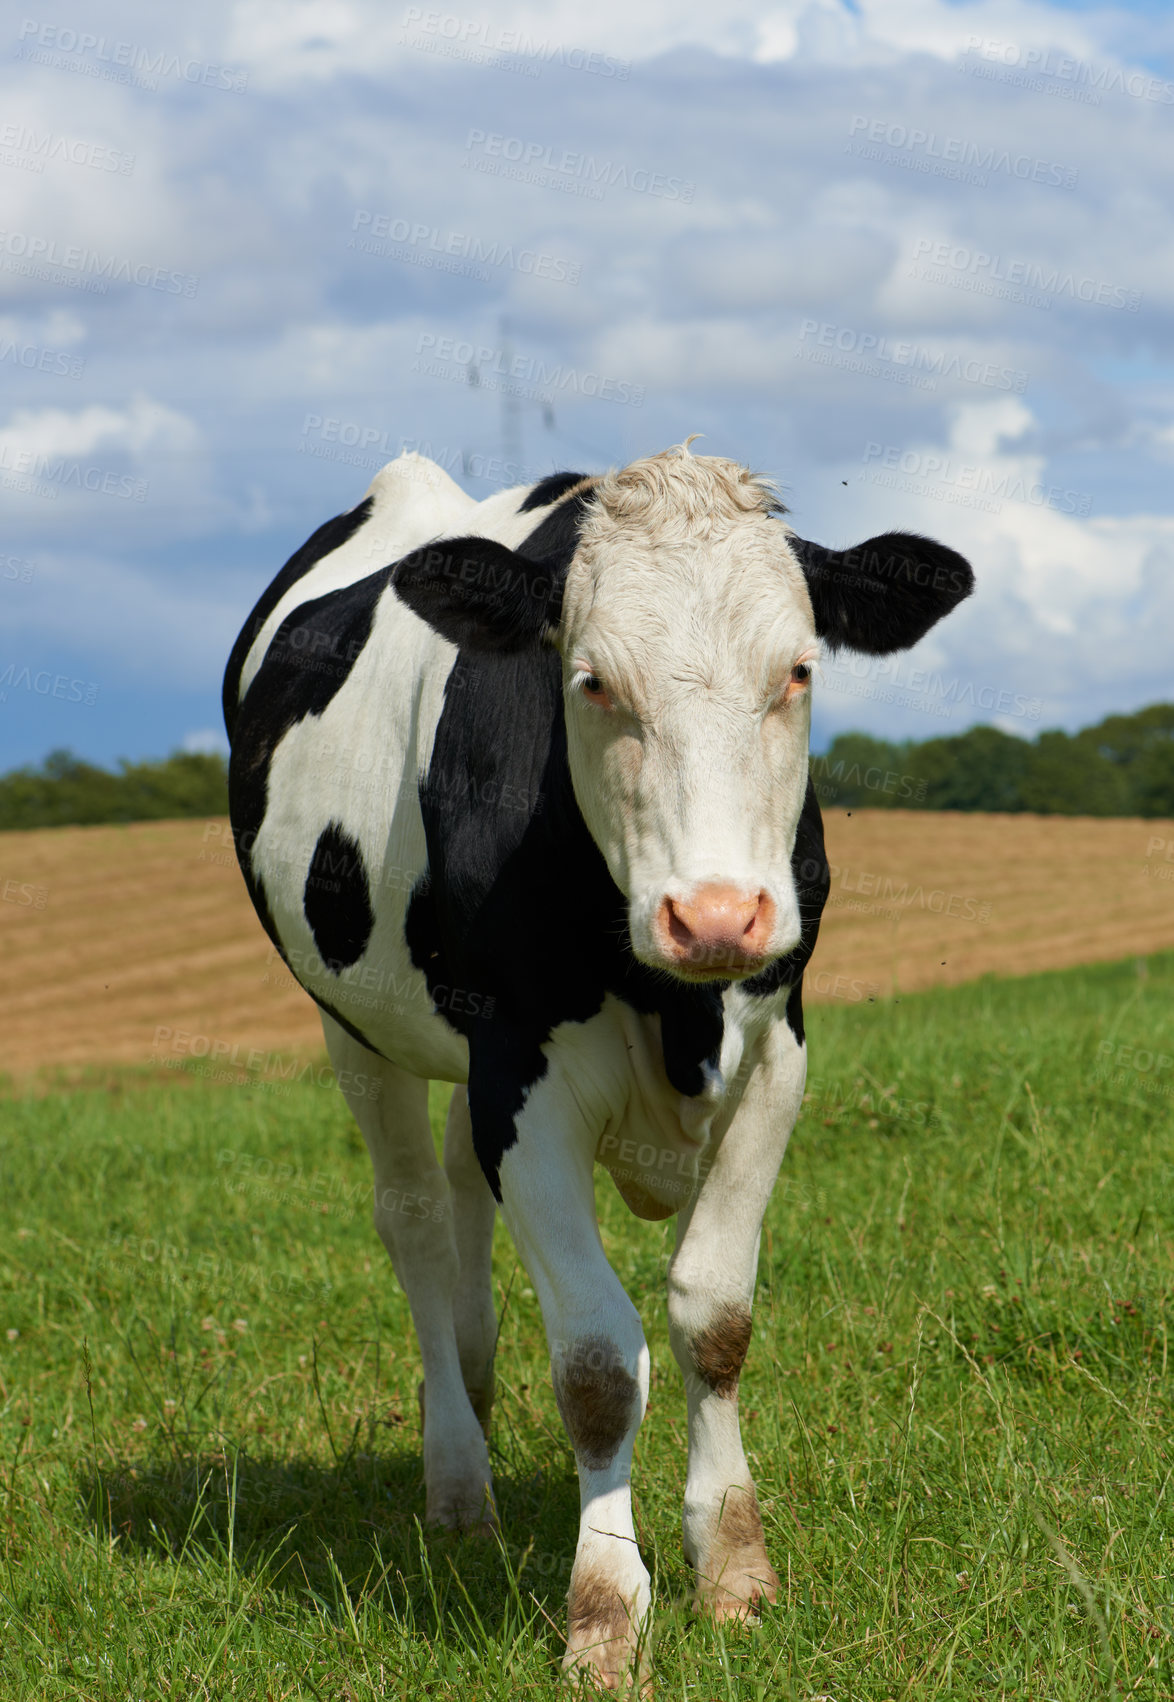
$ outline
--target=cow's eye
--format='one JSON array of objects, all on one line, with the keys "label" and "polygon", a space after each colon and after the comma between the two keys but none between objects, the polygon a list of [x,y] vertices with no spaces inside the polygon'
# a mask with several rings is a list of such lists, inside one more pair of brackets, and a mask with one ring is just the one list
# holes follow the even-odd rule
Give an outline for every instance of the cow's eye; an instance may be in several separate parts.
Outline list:
[{"label": "cow's eye", "polygon": [[777,697],[776,702],[783,707],[804,694],[813,674],[813,664],[802,660],[792,667],[785,686]]},{"label": "cow's eye", "polygon": [[611,707],[611,700],[599,676],[593,673],[586,673],[581,676],[582,682],[581,688],[584,696],[591,702],[603,707]]}]

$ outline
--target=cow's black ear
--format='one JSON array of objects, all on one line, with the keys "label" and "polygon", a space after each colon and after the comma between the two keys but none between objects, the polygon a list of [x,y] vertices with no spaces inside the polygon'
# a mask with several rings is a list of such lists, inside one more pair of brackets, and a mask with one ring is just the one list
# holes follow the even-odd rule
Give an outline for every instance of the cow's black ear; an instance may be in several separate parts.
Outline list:
[{"label": "cow's black ear", "polygon": [[455,645],[481,651],[514,652],[550,637],[558,625],[564,579],[547,561],[525,559],[504,545],[487,538],[474,536],[436,541],[405,556],[393,569],[392,582],[399,597],[435,630]]},{"label": "cow's black ear", "polygon": [[845,647],[877,656],[910,647],[974,590],[974,575],[964,557],[940,543],[913,534],[891,533],[876,537],[846,551],[833,551],[792,535],[788,541],[804,570],[818,633],[831,648]]}]

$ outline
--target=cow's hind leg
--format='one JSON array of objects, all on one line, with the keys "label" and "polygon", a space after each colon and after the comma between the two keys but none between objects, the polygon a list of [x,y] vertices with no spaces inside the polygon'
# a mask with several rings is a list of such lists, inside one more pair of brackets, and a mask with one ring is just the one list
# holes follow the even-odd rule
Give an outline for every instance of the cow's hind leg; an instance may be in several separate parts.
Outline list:
[{"label": "cow's hind leg", "polygon": [[428,1082],[389,1064],[351,1038],[328,1017],[322,1018],[331,1060],[348,1103],[367,1144],[374,1171],[374,1220],[408,1300],[420,1347],[427,1393],[423,1443],[427,1521],[455,1529],[493,1520],[492,1482],[485,1437],[465,1387],[454,1309],[461,1282],[452,1190],[436,1155],[428,1114]]},{"label": "cow's hind leg", "polygon": [[459,1274],[454,1300],[454,1319],[462,1376],[470,1402],[487,1435],[494,1394],[493,1365],[498,1325],[492,1295],[492,1252],[496,1204],[473,1147],[467,1095],[464,1086],[455,1086],[446,1123],[444,1143],[444,1165],[451,1191],[454,1226],[459,1257]]}]

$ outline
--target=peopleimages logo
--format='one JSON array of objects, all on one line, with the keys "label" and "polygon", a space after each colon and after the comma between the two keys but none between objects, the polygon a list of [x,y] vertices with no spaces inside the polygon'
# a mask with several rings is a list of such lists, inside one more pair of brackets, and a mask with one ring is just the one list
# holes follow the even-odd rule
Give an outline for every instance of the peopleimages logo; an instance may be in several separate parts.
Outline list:
[{"label": "peopleimages logo", "polygon": [[909,276],[931,282],[940,282],[1008,300],[1025,299],[1028,305],[1047,307],[1058,297],[1133,312],[1138,311],[1143,292],[1050,265],[1008,257],[945,240],[921,239],[916,244]]},{"label": "peopleimages logo", "polygon": [[[1096,64],[1059,52],[1053,47],[1024,47],[1017,43],[972,35],[967,38],[964,53],[1008,70],[1012,69],[1036,79],[1027,86],[1039,89],[1041,77],[1053,79],[1059,84],[1068,84],[1088,97],[1089,104],[1098,104],[1101,92],[1116,92],[1138,99],[1165,105],[1174,104],[1174,82],[1146,72]],[[976,67],[963,59],[957,63],[957,70],[973,73]]]},{"label": "peopleimages logo", "polygon": [[832,863],[826,866],[813,859],[806,859],[799,869],[800,880],[817,881],[825,876],[830,880],[829,903],[836,904],[840,893],[875,898],[902,911],[917,909],[984,926],[991,920],[992,905],[978,895],[952,894],[943,889],[928,888],[882,871],[866,871]]},{"label": "peopleimages logo", "polygon": [[54,675],[48,670],[40,670],[34,674],[29,667],[10,662],[0,675],[0,703],[7,703],[9,689],[20,689],[46,697],[51,696],[59,700],[81,703],[91,706],[97,702],[99,686],[94,683],[60,674]]},{"label": "peopleimages logo", "polygon": [[879,469],[872,482],[886,483],[879,470],[903,474],[906,482],[903,487],[890,480],[896,488],[910,488],[909,479],[921,481],[923,494],[934,494],[932,486],[952,487],[964,497],[971,497],[987,503],[1008,500],[1023,502],[1035,507],[1045,507],[1063,513],[1086,517],[1091,509],[1091,497],[1086,493],[1025,478],[1010,470],[995,471],[976,463],[961,462],[950,455],[871,443],[865,445],[862,457],[864,464]]},{"label": "peopleimages logo", "polygon": [[59,244],[56,238],[49,238],[18,231],[0,230],[0,255],[7,270],[20,271],[39,276],[42,268],[53,267],[85,276],[93,285],[105,290],[109,282],[125,282],[188,298],[195,297],[199,282],[198,276],[185,274],[166,268],[134,261],[126,257],[99,253],[79,245]]},{"label": "peopleimages logo", "polygon": [[86,491],[141,502],[145,501],[149,488],[148,481],[129,473],[80,464],[47,453],[24,449],[13,450],[8,443],[0,441],[0,480],[6,488],[17,489],[56,500],[60,489]]},{"label": "peopleimages logo", "polygon": [[534,483],[549,474],[549,466],[531,466],[495,455],[485,455],[459,447],[436,444],[427,439],[403,437],[379,426],[311,413],[305,416],[297,452],[370,471],[380,471],[388,462],[406,454],[420,457],[423,464],[410,469],[398,468],[398,477],[432,486],[436,477],[428,462],[457,477],[483,480],[499,487]]},{"label": "peopleimages logo", "polygon": [[[1051,187],[1074,188],[1078,180],[1078,170],[1063,164],[1026,154],[1014,154],[996,144],[979,142],[960,137],[939,134],[899,122],[856,115],[849,121],[849,136],[871,145],[874,151],[865,157],[884,158],[876,150],[882,145],[898,157],[906,154],[919,157],[921,170],[937,165],[984,173],[1001,173],[1017,179]],[[985,176],[973,179],[980,187],[985,185]],[[849,151],[862,151],[849,142]]]},{"label": "peopleimages logo", "polygon": [[696,185],[675,175],[558,147],[554,145],[474,128],[466,136],[464,168],[599,199],[611,187],[690,204],[694,199]]},{"label": "peopleimages logo", "polygon": [[[946,718],[958,710],[979,711],[1039,721],[1043,710],[1043,700],[991,683],[946,674],[921,666],[913,667],[907,654],[873,657],[837,650],[824,658],[820,668],[820,688],[890,703]],[[827,757],[812,759],[812,777],[909,796],[912,776],[899,777],[903,784],[895,789],[893,783],[898,777],[886,771],[882,782],[875,778],[881,771],[850,765],[845,775],[843,762],[829,768]],[[912,796],[924,797],[925,783],[919,780]]]},{"label": "peopleimages logo", "polygon": [[0,577],[24,583],[32,583],[38,570],[36,563],[25,558],[0,552]]},{"label": "peopleimages logo", "polygon": [[0,163],[24,167],[40,172],[49,160],[72,164],[100,171],[130,175],[134,170],[135,156],[103,144],[48,132],[40,133],[20,123],[13,122],[0,125]]},{"label": "peopleimages logo", "polygon": [[582,265],[547,253],[456,231],[442,233],[438,227],[360,208],[353,214],[352,233],[347,247],[365,253],[402,260],[431,269],[473,276],[487,282],[489,275],[485,266],[497,266],[554,282],[579,283]]},{"label": "peopleimages logo", "polygon": [[931,391],[940,377],[1021,394],[1026,390],[1029,376],[1026,371],[942,350],[932,350],[906,340],[805,318],[801,327],[801,347],[795,351],[796,357],[874,376],[880,376]]},{"label": "peopleimages logo", "polygon": [[55,24],[44,24],[25,18],[19,28],[17,56],[41,64],[120,81],[130,81],[150,90],[157,89],[159,77],[171,77],[183,83],[241,93],[247,88],[248,72],[187,57],[168,49],[150,50],[138,44]]},{"label": "peopleimages logo", "polygon": [[19,343],[14,338],[0,337],[0,362],[8,362],[28,369],[76,379],[82,376],[85,366],[85,357],[33,344]]},{"label": "peopleimages logo", "polygon": [[381,1088],[381,1078],[347,1070],[336,1072],[330,1064],[319,1064],[294,1055],[263,1051],[232,1040],[159,1025],[154,1032],[150,1062],[181,1069],[186,1060],[203,1061],[227,1070],[233,1069],[286,1082],[297,1082],[377,1098]]}]

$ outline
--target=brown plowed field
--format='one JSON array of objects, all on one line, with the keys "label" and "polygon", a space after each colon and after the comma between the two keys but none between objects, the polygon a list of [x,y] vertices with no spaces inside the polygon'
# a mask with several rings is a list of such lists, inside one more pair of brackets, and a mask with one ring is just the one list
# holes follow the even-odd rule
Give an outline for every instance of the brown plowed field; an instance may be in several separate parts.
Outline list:
[{"label": "brown plowed field", "polygon": [[[322,1038],[314,1006],[277,961],[248,901],[224,822],[187,821],[0,834],[0,1069],[18,1080],[40,1071],[57,1080],[80,1077],[97,1064],[141,1065],[189,1052],[192,1043],[173,1041],[177,1031],[230,1046],[296,1055],[320,1053]],[[962,981],[987,973],[1010,975],[1174,948],[1174,822],[868,811],[825,812],[834,884],[807,985],[809,998],[850,1000]]]}]

